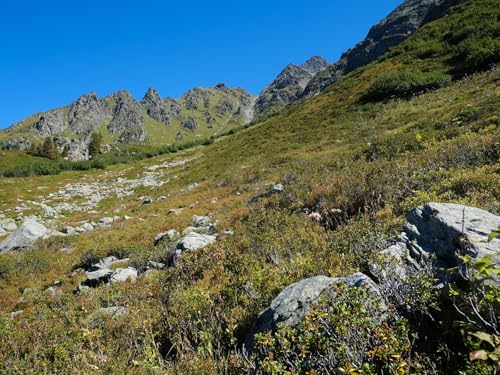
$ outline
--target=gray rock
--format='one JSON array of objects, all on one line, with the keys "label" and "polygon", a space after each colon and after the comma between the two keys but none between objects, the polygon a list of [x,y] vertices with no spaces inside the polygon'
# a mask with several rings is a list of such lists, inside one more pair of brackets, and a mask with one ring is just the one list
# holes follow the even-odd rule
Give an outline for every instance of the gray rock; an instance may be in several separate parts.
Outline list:
[{"label": "gray rock", "polygon": [[62,231],[62,233],[70,235],[73,234],[77,233],[76,232],[75,228],[74,228],[70,226],[67,226],[63,227],[61,231]]},{"label": "gray rock", "polygon": [[192,132],[193,132],[198,128],[198,124],[197,120],[193,117],[189,117],[182,125],[183,128],[187,129]]},{"label": "gray rock", "polygon": [[105,119],[105,110],[100,100],[98,99],[96,94],[92,92],[81,97],[71,104],[69,108],[68,115],[69,126],[72,132],[76,134],[85,134],[87,135],[97,131]]},{"label": "gray rock", "polygon": [[166,125],[170,124],[173,118],[175,118],[179,116],[182,110],[178,103],[175,102],[175,100],[171,99],[164,101],[161,98],[158,92],[154,89],[150,87],[144,97],[141,101],[141,104],[146,111],[147,114],[154,119]]},{"label": "gray rock", "polygon": [[147,266],[148,269],[152,269],[161,270],[165,268],[166,266],[166,264],[158,262],[152,261],[148,261]]},{"label": "gray rock", "polygon": [[112,112],[112,119],[108,126],[108,130],[113,134],[119,134],[119,142],[127,144],[138,144],[147,140],[147,134],[145,128],[145,120],[140,106],[127,91],[120,91],[113,95],[112,97],[116,104]]},{"label": "gray rock", "polygon": [[114,219],[110,217],[104,217],[99,220],[99,224],[103,225],[104,226],[109,225],[114,222]]},{"label": "gray rock", "polygon": [[83,281],[81,285],[86,286],[92,288],[94,288],[102,284],[105,284],[109,282],[112,274],[113,274],[113,271],[109,269],[103,268],[104,269],[99,269],[95,271],[91,271],[85,272],[86,278],[87,279]]},{"label": "gray rock", "polygon": [[130,281],[130,282],[135,283],[138,275],[137,269],[130,267],[124,269],[120,268],[116,269],[114,273],[111,276],[110,281],[112,284],[114,283]]},{"label": "gray rock", "polygon": [[216,242],[216,237],[211,235],[204,234],[200,234],[195,232],[190,232],[183,237],[177,244],[177,249],[184,251],[189,250],[187,251],[192,251],[197,250],[204,247]]},{"label": "gray rock", "polygon": [[93,270],[106,269],[110,269],[113,264],[118,261],[118,258],[114,256],[109,256],[102,259],[97,263],[93,264],[92,267]]},{"label": "gray rock", "polygon": [[83,229],[84,232],[89,232],[94,230],[94,226],[90,223],[85,223],[79,228]]},{"label": "gray rock", "polygon": [[13,233],[6,239],[0,244],[0,253],[7,253],[31,247],[37,240],[43,237],[48,233],[48,229],[44,226],[33,219],[28,219]]},{"label": "gray rock", "polygon": [[211,218],[208,216],[203,216],[193,215],[192,218],[193,225],[196,227],[207,227],[210,223],[211,222]]},{"label": "gray rock", "polygon": [[[491,256],[498,266],[500,265],[500,238],[488,239],[489,235],[500,228],[500,217],[480,209],[456,204],[434,203],[428,203],[409,212],[403,231],[389,248],[384,249],[381,253],[394,259],[394,271],[404,275],[406,266],[417,267],[420,262],[426,262],[432,255],[436,257],[436,268],[450,268],[461,264],[460,255],[468,255],[474,260],[480,259],[486,256]],[[447,283],[450,279],[450,275],[435,269],[441,283]]]},{"label": "gray rock", "polygon": [[45,137],[52,137],[57,135],[63,132],[67,128],[68,124],[65,118],[63,109],[58,109],[51,111],[47,112],[40,115],[38,119],[32,126],[32,127],[40,136]]},{"label": "gray rock", "polygon": [[0,221],[0,228],[5,230],[6,231],[13,231],[17,229],[17,225],[14,219],[3,219],[1,220]]},{"label": "gray rock", "polygon": [[156,235],[154,241],[154,245],[156,246],[162,242],[165,241],[173,241],[179,238],[180,234],[175,230],[172,229],[165,232],[160,233]]},{"label": "gray rock", "polygon": [[261,312],[252,330],[251,335],[247,338],[246,347],[251,350],[253,345],[253,336],[257,333],[263,332],[274,329],[280,324],[289,325],[295,325],[302,320],[313,304],[318,301],[323,294],[329,298],[334,299],[336,294],[334,286],[341,283],[345,283],[349,288],[357,288],[362,287],[367,289],[369,294],[369,299],[366,303],[375,310],[381,313],[385,312],[387,308],[383,301],[379,290],[376,284],[367,276],[361,273],[357,273],[346,277],[332,278],[324,276],[318,276],[301,280],[288,286],[280,292],[278,296],[273,300],[268,308]]},{"label": "gray rock", "polygon": [[147,197],[143,199],[143,204],[152,204],[153,202],[153,198],[151,197]]}]

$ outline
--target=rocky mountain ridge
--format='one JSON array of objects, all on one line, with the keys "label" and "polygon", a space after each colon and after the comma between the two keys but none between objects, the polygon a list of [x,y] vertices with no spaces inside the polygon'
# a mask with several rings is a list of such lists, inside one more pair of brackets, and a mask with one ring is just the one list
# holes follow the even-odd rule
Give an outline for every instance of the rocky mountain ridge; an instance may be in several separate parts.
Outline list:
[{"label": "rocky mountain ridge", "polygon": [[69,150],[69,157],[73,160],[85,160],[89,158],[88,145],[92,134],[99,131],[104,134],[106,143],[127,145],[148,144],[166,144],[185,139],[201,136],[209,136],[225,128],[243,125],[252,119],[254,97],[241,88],[230,88],[222,83],[212,88],[193,88],[177,100],[168,97],[163,100],[156,88],[150,88],[141,100],[137,101],[128,91],[123,90],[101,98],[92,92],[82,96],[69,105],[35,115],[8,128],[0,139],[0,143],[3,149],[28,149],[33,142],[39,142],[47,137],[53,137],[61,150],[67,146]]},{"label": "rocky mountain ridge", "polygon": [[406,0],[376,25],[371,28],[365,39],[344,53],[339,60],[314,76],[304,89],[300,99],[316,95],[339,80],[345,75],[360,67],[373,62],[387,52],[390,48],[398,45],[424,25],[433,20],[442,17],[451,6],[460,1],[454,0]]}]

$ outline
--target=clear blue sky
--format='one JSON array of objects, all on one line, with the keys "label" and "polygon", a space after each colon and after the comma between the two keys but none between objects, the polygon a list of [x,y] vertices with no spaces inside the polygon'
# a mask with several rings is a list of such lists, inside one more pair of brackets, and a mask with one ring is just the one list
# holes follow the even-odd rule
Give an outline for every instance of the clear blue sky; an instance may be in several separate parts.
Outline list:
[{"label": "clear blue sky", "polygon": [[141,98],[149,86],[157,88],[162,96],[178,97],[193,86],[212,86],[222,81],[231,86],[240,86],[256,94],[289,63],[301,63],[313,55],[320,55],[334,62],[341,53],[363,39],[370,27],[384,17],[402,1],[398,0],[375,1],[371,0],[346,1],[334,0],[244,0],[181,1],[136,0],[5,0],[0,2],[0,129],[32,114],[67,104],[86,92],[94,91],[103,96],[120,89],[127,89],[137,98]]}]

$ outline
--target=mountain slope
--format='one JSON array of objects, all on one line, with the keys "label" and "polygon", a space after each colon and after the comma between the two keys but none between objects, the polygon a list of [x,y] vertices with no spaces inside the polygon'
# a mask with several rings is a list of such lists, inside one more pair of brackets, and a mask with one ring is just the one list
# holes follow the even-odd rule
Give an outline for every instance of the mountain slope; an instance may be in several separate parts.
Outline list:
[{"label": "mountain slope", "polygon": [[[96,224],[94,230],[41,240],[32,250],[0,255],[0,373],[28,373],[40,369],[52,373],[90,372],[187,374],[315,372],[328,373],[302,358],[344,359],[343,370],[373,373],[493,373],[497,364],[492,359],[469,361],[469,355],[490,344],[470,340],[478,330],[463,318],[450,318],[455,310],[437,304],[442,293],[428,287],[436,282],[426,276],[426,270],[409,276],[407,284],[389,284],[394,298],[387,302],[389,318],[373,329],[373,311],[365,293],[345,299],[338,289],[333,300],[347,303],[335,309],[325,306],[309,314],[303,326],[261,335],[256,352],[246,355],[242,347],[260,312],[267,308],[283,288],[302,279],[320,275],[339,278],[359,271],[368,273],[384,247],[402,230],[404,212],[429,201],[454,202],[500,213],[499,156],[499,68],[488,65],[500,62],[500,54],[493,49],[473,47],[487,45],[499,33],[497,0],[473,0],[451,10],[448,17],[431,22],[382,59],[353,72],[317,96],[291,106],[260,123],[203,147],[101,170],[17,179],[0,178],[0,209],[4,215],[21,220],[34,214],[52,229]],[[403,70],[403,78],[431,72],[453,75],[454,80],[443,86],[426,89],[409,96],[365,99],[373,84]],[[79,288],[87,272],[109,256],[119,258],[112,269],[132,267],[140,273],[134,282],[103,283],[89,289]],[[181,249],[169,242],[172,229],[188,234],[200,230],[212,244],[175,257]],[[341,344],[322,347],[325,337],[342,339]],[[151,262],[167,264],[174,257],[176,266],[154,269]],[[390,262],[389,275],[394,277],[398,266]],[[343,356],[349,347],[355,359]],[[458,285],[454,297],[460,299]]]},{"label": "mountain slope", "polygon": [[406,0],[378,24],[371,28],[366,38],[354,47],[343,54],[339,61],[332,65],[315,76],[308,84],[303,92],[302,97],[309,97],[317,94],[350,72],[375,60],[387,52],[390,48],[398,45],[421,27],[434,19],[442,17],[450,6],[460,1],[446,0]]}]

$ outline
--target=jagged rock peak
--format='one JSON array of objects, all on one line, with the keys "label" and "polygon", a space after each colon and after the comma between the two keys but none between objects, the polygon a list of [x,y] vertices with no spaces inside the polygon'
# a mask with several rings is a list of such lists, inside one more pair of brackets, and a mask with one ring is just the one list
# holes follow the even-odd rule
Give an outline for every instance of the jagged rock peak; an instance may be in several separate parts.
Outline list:
[{"label": "jagged rock peak", "polygon": [[330,65],[328,61],[325,59],[319,56],[313,56],[303,64],[300,67],[304,69],[310,73],[314,75],[320,72],[325,69]]},{"label": "jagged rock peak", "polygon": [[105,112],[101,102],[94,91],[84,95],[71,104],[68,113],[68,118],[70,129],[76,134],[88,134],[97,130],[103,122],[105,117]]}]

